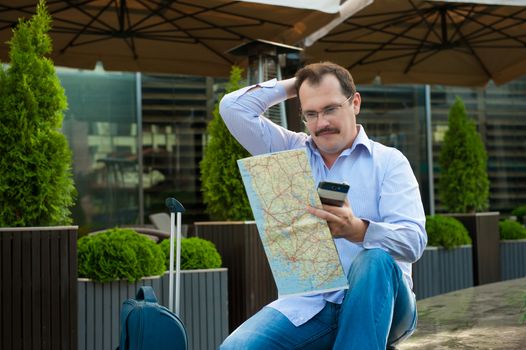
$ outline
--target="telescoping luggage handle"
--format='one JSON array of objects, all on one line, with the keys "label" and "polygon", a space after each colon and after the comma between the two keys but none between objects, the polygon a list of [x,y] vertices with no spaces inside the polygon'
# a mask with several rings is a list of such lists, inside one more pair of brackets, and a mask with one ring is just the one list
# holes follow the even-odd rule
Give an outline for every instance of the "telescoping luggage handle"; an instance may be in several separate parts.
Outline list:
[{"label": "telescoping luggage handle", "polygon": [[174,312],[173,299],[173,280],[174,258],[174,237],[175,217],[175,213],[177,213],[177,220],[176,255],[175,253],[176,261],[176,280],[175,303],[175,314],[179,316],[180,294],[180,265],[181,243],[181,215],[185,210],[182,204],[174,198],[167,198],[165,203],[170,213],[170,255],[169,278],[169,310]]}]

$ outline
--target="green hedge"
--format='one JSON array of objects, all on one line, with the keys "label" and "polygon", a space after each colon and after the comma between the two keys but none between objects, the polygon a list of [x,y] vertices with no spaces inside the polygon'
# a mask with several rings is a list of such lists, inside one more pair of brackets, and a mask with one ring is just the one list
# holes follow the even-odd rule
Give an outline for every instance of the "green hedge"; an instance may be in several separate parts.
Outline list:
[{"label": "green hedge", "polygon": [[461,222],[455,218],[438,215],[426,216],[426,229],[428,237],[428,246],[441,246],[448,249],[459,246],[471,244],[472,241],[467,230]]},{"label": "green hedge", "polygon": [[526,228],[520,223],[514,220],[506,219],[499,222],[500,239],[507,240],[526,239]]},{"label": "green hedge", "polygon": [[518,207],[514,208],[511,214],[517,217],[519,221],[522,221],[525,216],[526,218],[526,205],[522,205]]},{"label": "green hedge", "polygon": [[[181,270],[204,269],[219,268],[222,264],[222,259],[215,246],[212,242],[196,237],[189,238],[183,238],[181,241]],[[160,246],[165,256],[165,264],[167,271],[169,268],[169,253],[170,241],[168,239],[161,241]],[[174,241],[174,252],[176,248]]]},{"label": "green hedge", "polygon": [[78,273],[79,277],[85,277],[101,282],[107,282],[119,279],[126,279],[132,282],[146,276],[162,275],[164,271],[164,256],[160,247],[150,239],[130,229],[115,228],[93,235],[85,236],[78,240]]}]

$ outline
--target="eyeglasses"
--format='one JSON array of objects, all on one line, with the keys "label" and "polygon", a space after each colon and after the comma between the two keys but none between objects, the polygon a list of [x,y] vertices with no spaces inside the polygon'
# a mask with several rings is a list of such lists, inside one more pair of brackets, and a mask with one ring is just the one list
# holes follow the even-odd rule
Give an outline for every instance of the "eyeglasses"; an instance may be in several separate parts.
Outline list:
[{"label": "eyeglasses", "polygon": [[340,104],[328,106],[319,112],[315,111],[301,111],[300,113],[302,118],[305,123],[313,123],[321,116],[325,117],[326,119],[333,118],[337,116],[338,112],[344,105],[347,102],[355,95],[353,94]]}]

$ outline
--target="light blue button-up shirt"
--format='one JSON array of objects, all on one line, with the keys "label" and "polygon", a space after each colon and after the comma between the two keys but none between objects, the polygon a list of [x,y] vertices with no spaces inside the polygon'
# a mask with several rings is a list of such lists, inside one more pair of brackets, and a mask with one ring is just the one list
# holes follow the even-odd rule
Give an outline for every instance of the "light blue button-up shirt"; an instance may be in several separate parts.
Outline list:
[{"label": "light blue button-up shirt", "polygon": [[[427,236],[425,232],[425,216],[416,179],[406,157],[397,149],[385,146],[368,138],[363,127],[359,125],[359,132],[352,146],[342,152],[330,169],[325,164],[315,144],[309,135],[290,131],[272,122],[261,115],[268,108],[286,99],[285,89],[275,79],[259,84],[261,89],[251,89],[253,86],[236,91],[225,96],[220,102],[220,113],[232,135],[253,155],[302,148],[306,148],[316,185],[321,181],[344,182],[351,184],[347,199],[355,215],[369,222],[363,243],[354,243],[342,238],[334,239],[344,271],[348,273],[351,263],[360,251],[364,249],[378,248],[386,251],[393,257],[403,273],[408,284],[412,289],[411,264],[420,258],[427,243]],[[343,300],[345,291],[339,291],[306,296],[292,296],[280,298],[268,305],[283,313],[294,325],[298,326],[306,322],[324,308],[326,301],[340,304]]]}]

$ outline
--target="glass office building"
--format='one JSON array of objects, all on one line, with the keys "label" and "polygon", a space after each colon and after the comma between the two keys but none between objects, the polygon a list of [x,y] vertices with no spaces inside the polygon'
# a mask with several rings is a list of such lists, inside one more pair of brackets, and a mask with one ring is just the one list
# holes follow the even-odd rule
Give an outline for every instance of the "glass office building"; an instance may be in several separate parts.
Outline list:
[{"label": "glass office building", "polygon": [[[74,222],[85,232],[116,226],[148,223],[148,214],[165,211],[164,199],[173,195],[187,207],[183,220],[186,224],[207,219],[200,192],[199,165],[206,142],[206,125],[211,118],[214,105],[224,86],[225,80],[205,77],[154,75],[57,69],[70,105],[64,120],[63,130],[69,140],[73,153],[73,169],[78,198],[74,211]],[[419,181],[426,212],[441,212],[441,205],[434,193],[431,179],[438,180],[439,172],[438,157],[447,125],[448,109],[458,95],[463,99],[470,115],[476,122],[489,156],[488,171],[491,183],[490,209],[507,213],[520,204],[526,204],[526,79],[520,79],[505,85],[474,89],[438,86],[408,85],[362,85],[357,87],[362,95],[362,109],[357,121],[364,125],[369,136],[376,140],[399,149],[407,156]]]}]

